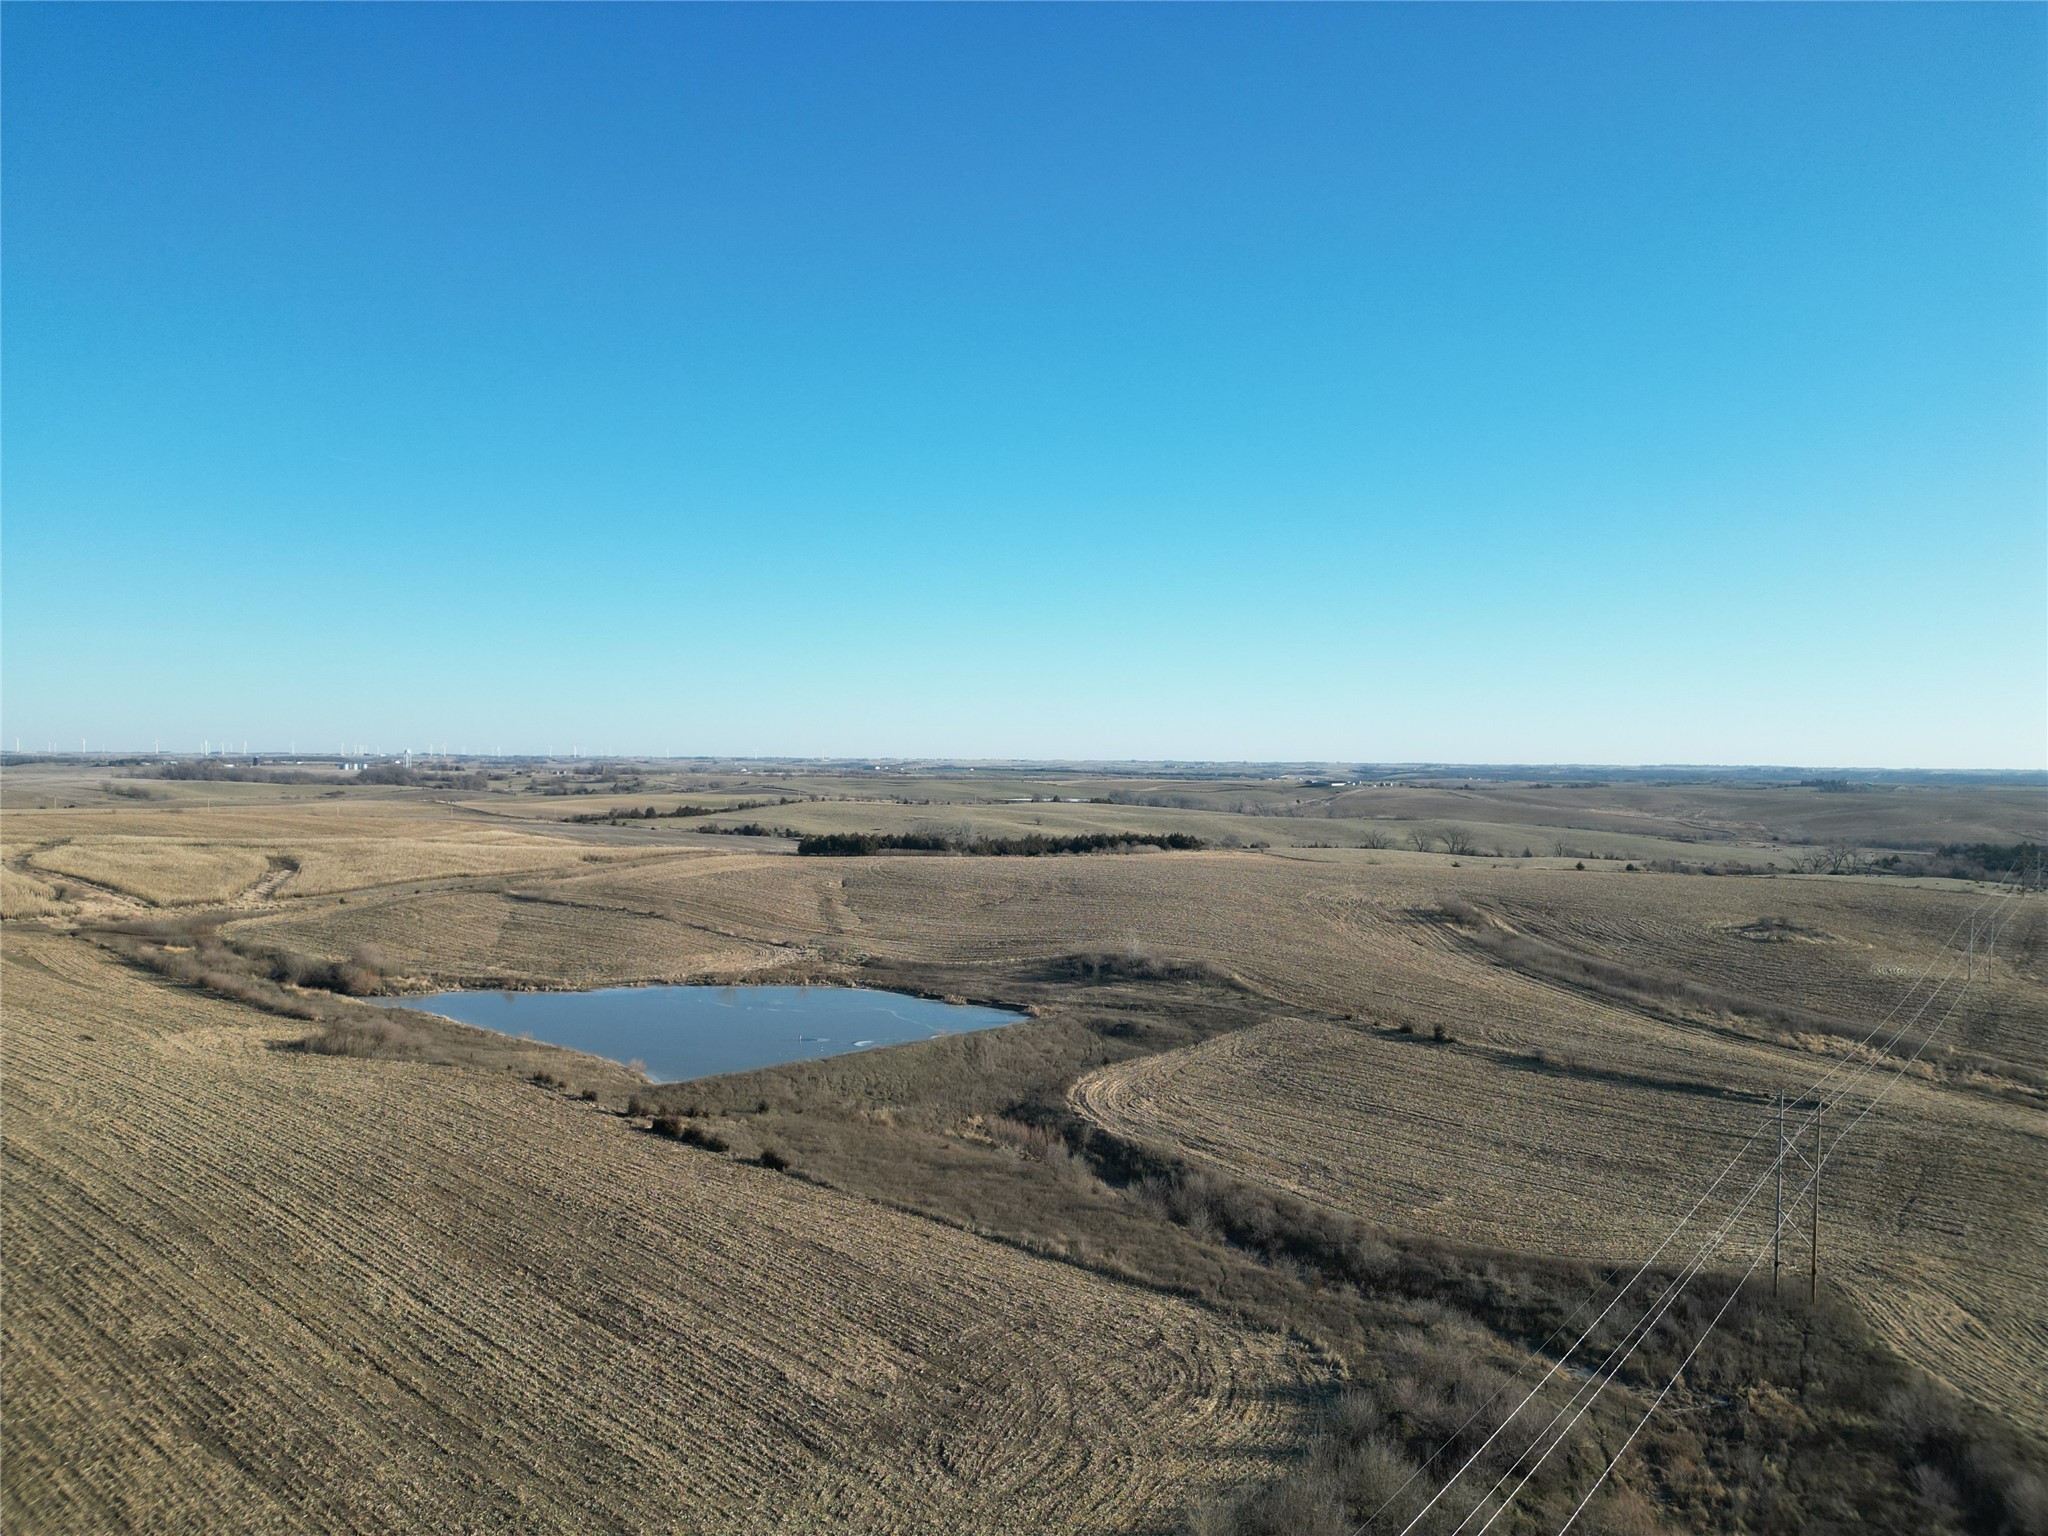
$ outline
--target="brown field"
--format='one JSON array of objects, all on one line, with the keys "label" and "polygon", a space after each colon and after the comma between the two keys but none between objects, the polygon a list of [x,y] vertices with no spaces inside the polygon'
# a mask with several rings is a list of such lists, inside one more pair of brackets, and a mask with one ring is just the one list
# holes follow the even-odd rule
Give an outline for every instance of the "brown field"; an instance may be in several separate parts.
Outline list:
[{"label": "brown field", "polygon": [[[432,977],[483,975],[499,945],[525,955],[519,934],[532,924],[550,929],[532,968],[509,961],[523,980],[546,983],[545,957],[578,967],[558,981],[675,979],[719,967],[713,948],[812,952],[844,959],[879,958],[975,967],[1134,944],[1165,956],[1216,962],[1285,1005],[1328,1012],[1362,1011],[1558,1048],[1618,1010],[1569,1006],[1553,987],[1500,970],[1426,918],[1443,899],[1474,900],[1527,930],[1636,965],[1711,978],[1726,989],[1765,1003],[1794,1003],[1847,1024],[1882,1011],[1937,951],[1973,896],[1879,880],[1693,878],[1500,866],[1451,868],[1441,856],[1346,852],[1155,854],[1086,860],[917,859],[798,860],[749,850],[676,853],[533,885],[445,896],[422,908],[405,896],[309,905],[260,920],[266,931],[336,953],[365,938],[401,942]],[[2044,928],[2032,915],[2008,934],[1996,971],[1976,988],[1944,1037],[2000,1063],[2043,1064]],[[674,957],[596,933],[572,954],[561,937],[600,924],[642,924]],[[1755,925],[1778,918],[1801,935],[1783,942],[1754,936]],[[1692,1037],[1662,1024],[1653,1032],[1681,1051]]]},{"label": "brown field", "polygon": [[[1648,1052],[1630,1056],[1610,1044],[1599,1070],[1553,1070],[1522,1055],[1323,1023],[1273,1023],[1184,1052],[1106,1068],[1078,1085],[1076,1104],[1109,1129],[1176,1146],[1239,1176],[1282,1187],[1373,1222],[1499,1249],[1639,1260],[1657,1244],[1767,1109],[1773,1062],[1725,1051],[1684,1079],[1656,1078]],[[2048,1253],[2048,1209],[2036,1198],[2048,1142],[2039,1111],[1947,1092],[1914,1082],[1895,1092],[1845,1146],[1827,1181],[1823,1261],[1829,1282],[1855,1296],[1901,1353],[2022,1424],[2048,1427],[2048,1277],[2010,1256]],[[1771,1213],[1768,1191],[1734,1227],[1728,1251],[1745,1263],[1767,1239]],[[1803,1290],[1806,1262],[1803,1223],[1786,1249]],[[1745,1186],[1770,1157],[1766,1140],[1743,1163]],[[1718,1198],[1707,1209],[1713,1231],[1732,1204]]]},{"label": "brown field", "polygon": [[230,902],[255,886],[271,869],[266,855],[255,848],[159,838],[110,836],[82,841],[66,841],[29,853],[23,861],[27,870],[40,875],[66,875],[152,904],[217,903]]},{"label": "brown field", "polygon": [[[478,976],[500,952],[523,980],[567,985],[705,974],[792,952],[988,966],[1134,942],[1158,955],[1213,960],[1286,1005],[1412,1025],[1417,1037],[1284,1021],[1182,1054],[1143,1058],[1085,1083],[1076,1102],[1113,1130],[1184,1147],[1226,1168],[1382,1223],[1515,1250],[1636,1257],[1686,1172],[1746,1136],[1762,1099],[1819,1075],[1833,1052],[1825,1035],[1794,1049],[1739,1037],[1740,1019],[1659,1020],[1498,967],[1414,915],[1442,899],[1471,899],[1588,952],[1696,976],[1765,1002],[1797,1002],[1846,1028],[1879,1018],[1934,955],[1975,894],[1797,876],[1768,882],[1510,869],[1457,870],[1415,855],[1263,857],[1239,853],[1091,861],[690,859],[576,877],[549,886],[549,905],[510,896],[457,897],[409,944],[407,910],[358,907],[274,921],[280,937],[336,953],[365,938],[404,945],[439,976]],[[2048,1254],[2048,1222],[2034,1198],[2048,1155],[2039,1105],[1915,1081],[1854,1142],[1835,1204],[1845,1273],[1903,1352],[2024,1423],[2048,1429],[2048,1284],[2005,1261],[2012,1252]],[[1942,1037],[1996,1065],[2048,1065],[2048,992],[2040,983],[2045,914],[2029,908]],[[1813,937],[1769,942],[1743,930],[1775,917]],[[1897,1213],[1900,1180],[1947,1198]],[[1440,1024],[1462,1044],[1440,1051],[1425,1037]],[[571,958],[574,970],[526,968],[551,953]],[[572,944],[570,934],[596,922],[608,937]],[[1539,1189],[1562,1191],[1563,1204],[1529,1203]]]},{"label": "brown field", "polygon": [[[1236,1255],[1195,1231],[1119,1246],[1131,1199],[1056,1157],[1041,1171],[988,1131],[1000,1113],[1075,1114],[1131,1144],[1383,1229],[1506,1253],[1627,1262],[1655,1244],[1684,1192],[1742,1143],[1772,1092],[1859,1058],[1845,1042],[1889,1010],[1986,892],[1963,881],[1793,874],[1798,838],[1853,836],[1872,848],[2029,836],[2042,823],[2040,791],[1902,786],[1848,795],[1792,786],[1305,785],[1042,775],[647,774],[570,796],[505,783],[486,794],[172,782],[132,801],[97,772],[10,775],[5,836],[6,1504],[12,1529],[163,1528],[219,1507],[245,1528],[1088,1529],[1166,1528],[1210,1493],[1264,1477],[1306,1437],[1312,1400],[1372,1356],[1329,1292],[1279,1273],[1269,1304]],[[597,1106],[524,1083],[542,1046],[421,1061],[332,1058],[290,1049],[306,1026],[154,977],[73,935],[77,924],[182,913],[221,923],[228,942],[337,960],[374,947],[389,987],[560,987],[801,974],[1030,1001],[1045,1017],[1011,1046],[902,1047],[818,1078],[752,1121],[721,1091],[701,1094],[736,1144],[728,1158],[666,1144],[618,1113],[628,1077],[560,1053]],[[1902,1354],[2026,1435],[2048,1437],[2048,910],[2029,897],[1924,1060],[1848,1143],[1828,1188],[1824,1278]],[[822,830],[1195,831],[1216,851],[1046,858],[797,858],[786,841],[717,835],[691,819],[575,826],[569,815],[720,800],[796,800],[710,819]],[[1077,953],[1198,967],[1208,1001],[1094,992],[1060,968]],[[1412,852],[1406,829],[1456,824],[1511,857]],[[1652,858],[1779,871],[1717,876],[1624,870]],[[802,1180],[744,1164],[771,1136],[797,1153]],[[1599,962],[1629,985],[1585,982],[1574,962]]]},{"label": "brown field", "polygon": [[66,910],[66,904],[59,899],[54,885],[36,876],[15,868],[0,868],[0,918],[11,919],[58,915]]},{"label": "brown field", "polygon": [[410,806],[364,806],[342,817],[338,807],[263,807],[240,811],[15,812],[10,818],[6,858],[19,872],[44,882],[64,876],[99,889],[98,894],[158,906],[251,903],[278,897],[316,896],[461,877],[522,874],[637,857],[645,850],[605,845],[539,826],[529,831],[476,818],[422,817]]},{"label": "brown field", "polygon": [[148,980],[62,938],[15,936],[7,952],[7,1497],[10,1530],[458,1528],[712,1530],[1121,1529],[1268,1465],[1326,1367],[1278,1337],[1230,1327],[1201,1311],[773,1174],[675,1148],[512,1080],[406,1063],[311,1058],[271,1048],[294,1035],[228,1004]]}]

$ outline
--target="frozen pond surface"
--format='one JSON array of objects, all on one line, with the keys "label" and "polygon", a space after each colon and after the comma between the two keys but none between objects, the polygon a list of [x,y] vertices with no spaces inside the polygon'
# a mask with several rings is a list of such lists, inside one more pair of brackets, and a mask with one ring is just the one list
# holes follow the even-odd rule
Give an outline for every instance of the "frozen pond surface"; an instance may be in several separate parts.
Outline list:
[{"label": "frozen pond surface", "polygon": [[575,992],[458,991],[391,1001],[513,1036],[523,1036],[620,1061],[641,1061],[654,1082],[679,1081],[1018,1023],[1021,1015],[991,1008],[958,1005],[882,991],[834,987],[742,986],[738,987],[658,986]]}]

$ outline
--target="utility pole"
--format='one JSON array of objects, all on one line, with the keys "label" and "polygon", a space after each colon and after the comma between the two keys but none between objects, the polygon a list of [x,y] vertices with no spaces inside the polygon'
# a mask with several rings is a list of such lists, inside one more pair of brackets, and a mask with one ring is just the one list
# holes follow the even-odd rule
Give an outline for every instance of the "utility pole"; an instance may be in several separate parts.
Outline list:
[{"label": "utility pole", "polygon": [[1814,1112],[1815,1148],[1811,1218],[1810,1268],[1809,1279],[1809,1305],[1817,1302],[1817,1281],[1821,1202],[1821,1179],[1824,1155],[1822,1143],[1822,1120],[1826,1101],[1817,1099]]},{"label": "utility pole", "polygon": [[1784,1165],[1785,1139],[1785,1114],[1784,1095],[1782,1087],[1777,1092],[1777,1133],[1775,1217],[1773,1231],[1773,1298],[1778,1296],[1781,1261],[1780,1241],[1783,1223]]}]

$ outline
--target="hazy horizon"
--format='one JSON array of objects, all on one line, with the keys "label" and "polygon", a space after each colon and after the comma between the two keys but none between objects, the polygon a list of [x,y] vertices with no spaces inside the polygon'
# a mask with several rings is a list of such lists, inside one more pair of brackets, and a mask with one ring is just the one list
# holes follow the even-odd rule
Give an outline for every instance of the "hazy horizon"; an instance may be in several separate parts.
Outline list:
[{"label": "hazy horizon", "polygon": [[52,742],[39,749],[25,742],[0,751],[4,760],[162,759],[169,761],[259,759],[319,766],[336,760],[414,758],[430,761],[698,764],[730,772],[756,766],[815,766],[833,769],[1050,771],[1142,775],[1147,770],[1225,775],[1231,770],[1314,773],[1369,772],[1415,775],[1507,777],[1518,773],[1697,774],[1717,775],[1848,774],[1900,779],[1990,777],[2048,781],[2048,768],[1755,762],[1682,762],[1559,760],[1470,760],[1273,757],[1253,758],[1018,756],[979,757],[950,754],[854,754],[804,755],[696,752],[659,753],[624,750],[491,750],[453,745],[383,747],[366,743],[322,751],[309,747],[212,742],[190,750],[159,746],[66,748]]}]

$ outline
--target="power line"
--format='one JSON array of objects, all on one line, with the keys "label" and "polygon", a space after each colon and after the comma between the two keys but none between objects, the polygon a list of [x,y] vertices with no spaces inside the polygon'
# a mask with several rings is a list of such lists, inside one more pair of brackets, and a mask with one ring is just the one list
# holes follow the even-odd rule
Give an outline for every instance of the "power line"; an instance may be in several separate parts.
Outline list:
[{"label": "power line", "polygon": [[[1649,1337],[1724,1242],[1746,1208],[1771,1178],[1769,1169],[1757,1176],[1720,1228],[1704,1244],[1646,1314],[1632,1325],[1593,1373],[1552,1416],[1530,1441],[1530,1449],[1544,1447],[1503,1501],[1496,1505],[1472,1536],[1484,1536],[1514,1504],[1524,1489],[1618,1375],[1628,1359]],[[1497,1496],[1515,1470],[1511,1464],[1460,1521],[1454,1532],[1459,1532]],[[1817,1144],[1814,1172],[1807,1185],[1811,1188],[1819,1177],[1820,1153]],[[1959,992],[1942,1019],[1952,1015],[1963,994]]]},{"label": "power line", "polygon": [[[1532,1440],[1530,1449],[1549,1441],[1542,1452],[1474,1536],[1484,1536],[1511,1506],[1555,1450],[1561,1445],[1638,1348],[1665,1317],[1706,1264],[1769,1176],[1761,1174],[1721,1227],[1698,1252],[1678,1277],[1661,1293],[1652,1309],[1633,1325],[1585,1383],[1581,1385]],[[1514,1471],[1512,1465],[1488,1491],[1484,1499],[1492,1499]],[[1455,1528],[1462,1532],[1469,1515]]]},{"label": "power line", "polygon": [[[1740,1291],[1742,1286],[1761,1263],[1764,1251],[1761,1246],[1757,1255],[1715,1315],[1705,1326],[1689,1351],[1673,1374],[1634,1427],[1560,1530],[1560,1536],[1569,1529],[1619,1462],[1622,1456],[1675,1384]],[[1817,1196],[1819,1183],[1827,1160],[1847,1137],[1906,1074],[1935,1036],[1954,1014],[1968,991],[1968,981],[1959,989],[1940,1019],[1922,1040],[1910,1056],[1891,1073],[1885,1084],[1823,1151],[1816,1141],[1816,1158],[1806,1184],[1798,1193],[1802,1195],[1811,1189]],[[1558,1436],[1531,1467],[1501,1507],[1475,1535],[1482,1536],[1513,1502],[1549,1455],[1585,1414],[1618,1372],[1628,1353],[1633,1352],[1636,1343],[1630,1343],[1625,1351],[1617,1346],[1618,1358],[1613,1358],[1612,1370],[1604,1367],[1608,1379],[1600,1384],[1565,1424]],[[1665,1303],[1658,1309],[1656,1317],[1648,1320],[1642,1332],[1641,1338],[1647,1338],[1649,1328],[1667,1312],[1677,1293],[1683,1290],[1704,1265],[1707,1254],[1703,1253],[1699,1262],[1683,1281],[1669,1289]],[[1996,938],[2003,924],[1992,926],[1988,934],[1990,944],[1995,946]],[[1822,1108],[1816,1107],[1813,1124],[1818,1128]],[[1756,1188],[1760,1188],[1763,1180],[1759,1180]],[[2012,921],[2009,915],[2004,922]],[[1731,1215],[1729,1226],[1735,1218]],[[1779,1225],[1784,1221],[1781,1214]],[[1774,1241],[1778,1233],[1774,1230]],[[1718,1246],[1718,1238],[1713,1246]]]},{"label": "power line", "polygon": [[[1572,1343],[1550,1366],[1521,1400],[1402,1529],[1398,1536],[1408,1536],[1429,1512],[1485,1454],[1504,1431],[1536,1397],[1620,1301],[1645,1276],[1661,1254],[1692,1221],[1739,1163],[1771,1120],[1768,1115],[1761,1120],[1685,1214]],[[1940,959],[1978,915],[1996,904],[2004,893],[1996,893],[1960,918],[1927,966],[1852,1049],[1866,1048],[1929,977]],[[1502,1394],[1498,1393],[1484,1404],[1393,1492],[1367,1520],[1354,1529],[1352,1536],[1360,1536],[1443,1451]],[[1846,1059],[1834,1065],[1800,1095],[1818,1098],[1821,1090],[1851,1064]],[[1956,973],[1953,958],[1948,970],[1906,1024],[1922,1016]],[[1865,1062],[1852,1077],[1852,1082],[1869,1070],[1872,1063]],[[1894,1043],[1906,1026],[1894,1032]],[[1736,1209],[1735,1215],[1747,1204],[1746,1198]]]}]

